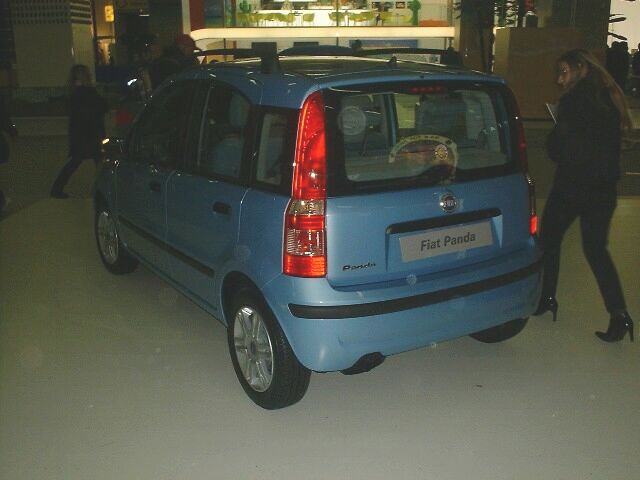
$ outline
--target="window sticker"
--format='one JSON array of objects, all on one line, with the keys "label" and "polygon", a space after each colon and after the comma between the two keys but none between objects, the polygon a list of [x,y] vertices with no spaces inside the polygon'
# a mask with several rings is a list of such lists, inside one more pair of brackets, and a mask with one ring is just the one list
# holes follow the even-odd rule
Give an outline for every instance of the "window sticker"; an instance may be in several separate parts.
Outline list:
[{"label": "window sticker", "polygon": [[354,136],[363,133],[366,127],[366,114],[362,109],[356,106],[347,106],[341,110],[338,119],[338,123],[342,132],[346,136]]}]

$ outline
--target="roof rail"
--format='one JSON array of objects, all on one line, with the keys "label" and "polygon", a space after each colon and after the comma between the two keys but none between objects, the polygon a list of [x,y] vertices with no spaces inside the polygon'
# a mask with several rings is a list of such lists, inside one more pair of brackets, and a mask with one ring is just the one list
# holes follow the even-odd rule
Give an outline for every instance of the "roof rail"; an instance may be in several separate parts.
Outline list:
[{"label": "roof rail", "polygon": [[228,48],[204,50],[196,52],[195,56],[217,55],[232,56],[236,59],[251,58],[260,58],[261,62],[261,73],[274,73],[280,70],[278,55],[275,45],[258,45],[253,48]]},{"label": "roof rail", "polygon": [[[349,47],[321,46],[306,47],[307,49],[295,47],[283,50],[279,55],[310,55],[315,56],[332,55],[351,55],[357,57],[365,57],[388,54],[393,56],[388,66],[395,68],[397,60],[395,54],[427,54],[440,55],[440,64],[453,66],[459,64],[447,63],[444,49],[400,47],[365,49],[354,51]],[[252,48],[228,48],[204,50],[195,53],[195,56],[217,55],[232,56],[236,59],[249,58],[261,58],[261,73],[273,73],[280,70],[279,57],[275,44],[256,45]],[[330,47],[334,50],[326,48]]]},{"label": "roof rail", "polygon": [[440,63],[446,65],[455,65],[452,63],[446,63],[446,58],[445,52],[447,51],[443,49],[423,48],[401,47],[390,47],[386,48],[362,49],[354,53],[355,56],[365,56],[363,57],[387,54],[393,55],[396,54],[431,54],[440,56]]}]

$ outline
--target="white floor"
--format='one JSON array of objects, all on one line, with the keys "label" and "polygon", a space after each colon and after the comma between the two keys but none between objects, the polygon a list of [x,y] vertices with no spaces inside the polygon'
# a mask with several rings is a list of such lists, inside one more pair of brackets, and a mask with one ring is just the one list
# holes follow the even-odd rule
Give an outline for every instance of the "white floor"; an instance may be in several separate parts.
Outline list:
[{"label": "white floor", "polygon": [[[275,412],[262,411],[246,398],[231,367],[222,326],[143,267],[130,276],[113,277],[102,267],[94,247],[91,204],[86,199],[44,200],[0,222],[0,479],[5,480],[368,479],[518,479],[640,479],[640,342],[608,345],[597,340],[592,331],[606,327],[607,316],[580,247],[578,228],[572,228],[565,242],[559,294],[559,322],[552,323],[550,315],[532,318],[523,334],[501,345],[483,345],[467,337],[393,357],[370,373],[349,377],[338,374],[314,374],[306,397],[293,407]],[[610,247],[620,272],[631,314],[640,320],[640,199],[621,199],[613,224]]]}]

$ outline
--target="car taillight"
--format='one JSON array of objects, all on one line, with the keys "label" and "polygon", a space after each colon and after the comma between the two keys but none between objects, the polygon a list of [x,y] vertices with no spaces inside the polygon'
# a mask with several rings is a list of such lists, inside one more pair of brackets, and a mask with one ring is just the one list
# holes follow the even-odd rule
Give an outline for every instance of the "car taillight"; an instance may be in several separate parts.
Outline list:
[{"label": "car taillight", "polygon": [[531,236],[536,235],[538,230],[538,219],[536,211],[535,183],[528,171],[528,159],[527,154],[525,132],[518,104],[514,94],[510,89],[508,89],[509,97],[510,109],[512,113],[516,134],[516,147],[522,170],[526,177],[528,186],[529,200],[529,232]]},{"label": "car taillight", "polygon": [[528,173],[526,176],[528,186],[529,196],[529,232],[531,236],[536,235],[538,230],[538,220],[536,208],[535,183]]},{"label": "car taillight", "polygon": [[326,147],[325,136],[324,103],[319,91],[308,96],[301,110],[298,125],[292,187],[292,195],[285,214],[283,256],[283,272],[288,275],[304,277],[322,277],[326,275],[327,269],[325,212],[326,198]]},{"label": "car taillight", "polygon": [[516,120],[517,136],[517,147],[518,153],[522,167],[524,172],[528,172],[528,161],[526,141],[524,129],[522,120],[519,113],[516,113],[515,122]]},{"label": "car taillight", "polygon": [[437,85],[431,85],[412,87],[407,88],[410,94],[424,94],[443,93],[448,92],[447,86],[435,84]]}]

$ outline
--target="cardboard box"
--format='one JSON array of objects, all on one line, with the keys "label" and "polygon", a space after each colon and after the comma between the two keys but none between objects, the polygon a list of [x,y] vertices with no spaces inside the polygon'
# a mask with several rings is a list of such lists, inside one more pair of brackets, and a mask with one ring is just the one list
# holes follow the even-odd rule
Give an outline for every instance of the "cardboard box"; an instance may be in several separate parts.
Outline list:
[{"label": "cardboard box", "polygon": [[496,33],[494,67],[494,73],[506,79],[513,91],[519,103],[521,114],[524,119],[538,119],[543,120],[550,119],[545,103],[557,103],[561,91],[556,82],[557,78],[556,62],[560,55],[569,50],[582,47],[581,35],[575,28],[523,28],[511,27],[498,29]]}]

